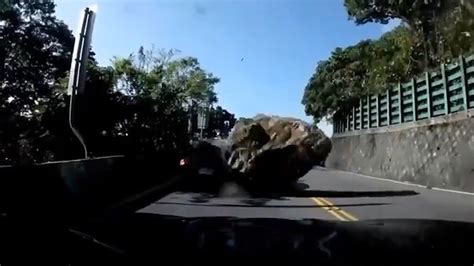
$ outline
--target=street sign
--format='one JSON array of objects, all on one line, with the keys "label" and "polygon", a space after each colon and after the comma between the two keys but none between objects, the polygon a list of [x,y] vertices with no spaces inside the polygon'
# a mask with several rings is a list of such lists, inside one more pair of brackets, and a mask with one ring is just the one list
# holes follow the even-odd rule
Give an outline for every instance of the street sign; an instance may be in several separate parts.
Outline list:
[{"label": "street sign", "polygon": [[86,76],[86,68],[87,62],[89,55],[90,46],[95,18],[95,13],[91,9],[87,8],[83,12],[81,19],[82,23],[78,32],[75,37],[75,40],[73,54],[73,58],[71,62],[67,94],[70,95],[75,95],[84,92]]},{"label": "street sign", "polygon": [[207,108],[199,108],[198,115],[198,129],[206,129],[208,125],[207,110]]}]

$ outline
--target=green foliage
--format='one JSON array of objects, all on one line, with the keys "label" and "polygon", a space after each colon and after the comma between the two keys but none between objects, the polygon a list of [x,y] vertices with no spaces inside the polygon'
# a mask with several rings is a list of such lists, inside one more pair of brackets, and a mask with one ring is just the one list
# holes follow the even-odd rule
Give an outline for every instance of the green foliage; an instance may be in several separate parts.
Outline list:
[{"label": "green foliage", "polygon": [[[135,98],[135,100],[147,105],[153,105],[155,108],[148,109],[132,118],[128,119],[129,124],[132,120],[138,126],[144,124],[148,125],[161,122],[160,126],[156,125],[156,130],[161,127],[160,131],[149,137],[162,139],[161,143],[167,147],[156,147],[156,149],[179,147],[177,143],[188,138],[189,130],[197,131],[197,106],[210,106],[218,101],[213,86],[218,83],[219,79],[202,69],[197,59],[192,57],[174,58],[176,51],[161,51],[156,57],[153,50],[145,50],[140,46],[137,57],[132,54],[127,58],[115,58],[113,65],[115,76],[115,89]],[[144,139],[145,133],[140,131],[140,136],[131,137],[131,139]],[[148,122],[144,123],[140,120],[144,114],[151,114],[145,118]],[[163,121],[155,120],[159,116]],[[189,122],[191,127],[187,129]]]},{"label": "green foliage", "polygon": [[402,25],[385,34],[376,40],[367,40],[346,48],[336,48],[328,59],[319,63],[313,75],[306,86],[302,102],[305,106],[306,113],[313,116],[316,122],[325,117],[331,119],[335,112],[349,110],[362,97],[372,94],[383,92],[395,83],[404,81],[454,57],[474,51],[474,23],[472,17],[474,9],[471,4],[453,0],[406,0],[345,0],[345,6],[350,17],[358,24],[364,24],[369,22],[386,23],[391,19],[398,18],[402,20]]},{"label": "green foliage", "polygon": [[[434,67],[446,57],[446,45],[450,49],[458,40],[464,43],[469,40],[459,39],[461,31],[456,33],[455,28],[460,29],[465,33],[468,30],[472,29],[472,4],[470,1],[450,0],[345,0],[344,4],[347,10],[350,19],[352,19],[358,24],[364,24],[370,22],[375,22],[385,24],[391,19],[398,18],[412,31],[413,36],[417,38],[417,42],[423,47],[424,67]],[[453,36],[449,37],[446,35],[454,35],[458,38]],[[445,43],[449,40],[449,44]],[[452,48],[456,50],[456,46]]]},{"label": "green foliage", "polygon": [[439,44],[442,52],[440,57],[441,61],[445,61],[462,54],[474,53],[474,3],[471,1],[466,1],[465,5],[461,5],[453,8],[451,12],[446,13],[438,19],[438,23],[442,26],[439,27],[441,34],[439,34],[440,38]]},{"label": "green foliage", "polygon": [[393,31],[384,35],[377,41],[366,40],[344,49],[340,48],[335,49],[328,60],[319,62],[315,72],[309,81],[305,89],[305,93],[303,99],[307,114],[312,115],[316,121],[324,117],[331,117],[333,113],[344,107],[350,108],[361,97],[380,92],[387,88],[388,84],[399,81],[400,78],[411,72],[413,67],[406,63],[411,60],[411,49],[409,36],[405,27],[399,27]]},{"label": "green foliage", "polygon": [[217,98],[214,89],[214,85],[218,83],[219,79],[201,68],[198,59],[191,57],[187,57],[174,59],[175,51],[171,51],[164,53],[163,51],[156,57],[152,50],[145,51],[141,46],[137,57],[132,54],[127,58],[114,58],[113,65],[118,82],[116,89],[130,95],[135,95],[148,96],[156,98],[162,84],[166,84],[176,88],[180,88],[179,95],[183,101],[192,101],[200,104],[205,103],[210,105],[217,102]]},{"label": "green foliage", "polygon": [[42,117],[53,96],[56,81],[65,77],[70,65],[70,59],[73,43],[73,37],[66,25],[54,17],[54,3],[47,1],[22,1],[16,0],[3,3],[0,10],[0,100],[1,104],[0,113],[0,163],[3,164],[15,161],[31,161],[31,156],[36,158],[44,156],[45,152],[40,150],[40,141],[49,133],[41,124]]},{"label": "green foliage", "polygon": [[217,97],[213,86],[219,82],[219,78],[216,77],[202,69],[197,59],[192,57],[185,57],[170,61],[165,64],[165,81],[175,86],[183,88],[185,97],[199,104],[203,103],[210,104],[217,102]]},{"label": "green foliage", "polygon": [[415,27],[424,23],[432,18],[434,12],[439,12],[451,0],[345,0],[344,4],[346,8],[350,18],[355,20],[357,24],[364,24],[370,22],[384,23],[385,25],[391,19],[398,18],[412,26]]},{"label": "green foliage", "polygon": [[114,77],[114,90],[121,93],[125,107],[124,115],[115,126],[115,135],[120,136],[126,136],[128,141],[134,149],[134,153],[149,155],[156,151],[172,151],[186,146],[188,142],[187,123],[187,111],[185,107],[187,100],[185,96],[185,88],[179,84],[173,83],[167,77],[167,60],[161,57],[155,57],[151,51],[145,51],[140,47],[137,59],[133,54],[126,58],[115,58],[112,65]]}]

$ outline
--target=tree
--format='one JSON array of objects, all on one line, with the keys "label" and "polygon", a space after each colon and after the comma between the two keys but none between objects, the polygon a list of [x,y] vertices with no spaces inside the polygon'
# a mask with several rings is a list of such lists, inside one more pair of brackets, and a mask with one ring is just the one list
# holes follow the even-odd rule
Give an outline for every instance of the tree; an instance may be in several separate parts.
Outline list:
[{"label": "tree", "polygon": [[202,69],[197,59],[192,57],[186,57],[170,61],[165,66],[165,75],[164,77],[165,81],[178,87],[182,87],[184,91],[184,97],[198,104],[204,103],[209,105],[217,102],[217,97],[214,89],[214,85],[221,81],[211,73],[209,73]]},{"label": "tree", "polygon": [[302,102],[305,106],[306,113],[313,116],[316,122],[323,118],[331,119],[335,112],[340,111],[347,112],[364,97],[385,91],[398,82],[404,82],[408,79],[430,69],[438,66],[438,62],[446,62],[463,54],[474,51],[474,23],[472,19],[474,9],[473,4],[468,1],[448,0],[425,1],[385,0],[346,0],[345,5],[350,17],[360,24],[371,22],[387,23],[392,18],[401,18],[404,23],[376,40],[367,40],[346,48],[336,48],[328,59],[318,63],[315,72],[307,84]]},{"label": "tree", "polygon": [[192,122],[197,119],[192,118],[197,116],[198,109],[203,107],[207,108],[217,101],[217,96],[214,90],[214,85],[221,81],[211,73],[209,73],[202,69],[197,59],[192,57],[179,58],[175,60],[171,60],[173,54],[169,53],[164,65],[165,70],[164,80],[176,87],[182,88],[182,98],[185,99],[187,111],[188,111],[188,134],[192,137],[194,130],[197,124]]},{"label": "tree", "polygon": [[442,61],[449,61],[449,59],[465,54],[474,52],[474,21],[472,18],[474,15],[474,3],[471,1],[460,1],[459,5],[454,5],[449,12],[446,12],[437,19],[438,29],[440,29],[440,44],[442,53],[440,57]]},{"label": "tree", "polygon": [[192,115],[199,105],[209,106],[218,101],[213,86],[220,81],[213,74],[202,69],[197,59],[192,57],[174,58],[176,50],[163,51],[162,49],[156,57],[153,50],[146,50],[141,47],[136,57],[133,53],[128,58],[115,58],[113,65],[115,79],[115,90],[123,93],[133,100],[130,109],[139,108],[139,111],[130,111],[131,116],[123,120],[120,125],[121,134],[127,134],[130,139],[138,139],[142,142],[133,146],[146,148],[149,153],[153,150],[173,149],[184,146],[188,139],[188,133],[187,126],[192,126]]},{"label": "tree", "polygon": [[160,51],[159,55],[155,56],[152,50],[145,50],[140,46],[138,53],[138,57],[133,54],[126,58],[115,58],[112,63],[119,81],[116,88],[130,95],[150,95],[156,91],[155,86],[159,87],[162,82],[180,89],[181,97],[186,101],[192,101],[199,104],[203,103],[212,104],[217,102],[217,97],[213,87],[219,82],[219,78],[201,68],[198,59],[191,57],[187,57],[174,59],[177,50],[169,50],[168,52]]},{"label": "tree", "polygon": [[371,47],[371,52],[366,59],[370,59],[370,63],[366,66],[368,70],[368,79],[365,85],[369,94],[381,93],[382,92],[397,82],[402,82],[414,75],[419,73],[425,67],[419,62],[424,59],[420,53],[421,46],[414,37],[410,34],[410,30],[404,26],[398,26],[398,27],[382,36],[377,40],[372,42]]},{"label": "tree", "polygon": [[423,46],[424,67],[432,67],[438,64],[444,53],[443,44],[443,31],[447,28],[451,28],[449,24],[439,23],[444,18],[449,17],[456,8],[467,10],[472,4],[466,4],[460,0],[345,0],[345,6],[350,18],[354,20],[358,24],[364,24],[370,22],[375,22],[385,24],[390,20],[396,18],[401,19],[412,31],[414,36],[420,40]]},{"label": "tree", "polygon": [[64,23],[56,19],[54,15],[54,4],[50,1],[34,1],[12,0],[1,3],[0,10],[0,99],[2,103],[0,110],[0,164],[24,161],[34,161],[43,160],[44,152],[36,142],[43,136],[47,135],[47,130],[40,125],[44,111],[50,104],[56,81],[65,77],[70,65],[70,58],[74,40],[70,31]]},{"label": "tree", "polygon": [[372,41],[363,41],[356,45],[345,49],[337,48],[333,51],[329,59],[318,63],[316,70],[306,86],[304,96],[302,102],[305,106],[306,113],[312,115],[317,123],[323,117],[330,118],[339,108],[357,100],[362,95],[367,95],[368,91],[363,91],[366,87],[368,72],[368,68],[372,60],[370,56],[371,52]]},{"label": "tree", "polygon": [[313,116],[316,122],[323,118],[331,119],[333,114],[340,110],[349,111],[353,105],[358,103],[361,97],[382,92],[394,83],[402,81],[419,70],[414,41],[407,28],[402,25],[392,31],[385,34],[378,40],[368,40],[362,41],[355,45],[345,48],[335,48],[328,60],[319,62],[315,72],[307,84],[302,102],[305,106],[306,113]]}]

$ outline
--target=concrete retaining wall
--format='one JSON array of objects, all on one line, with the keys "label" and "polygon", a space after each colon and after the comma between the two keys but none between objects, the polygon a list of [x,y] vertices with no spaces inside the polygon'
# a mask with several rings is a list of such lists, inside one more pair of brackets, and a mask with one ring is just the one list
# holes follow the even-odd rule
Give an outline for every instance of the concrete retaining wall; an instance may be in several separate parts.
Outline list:
[{"label": "concrete retaining wall", "polygon": [[411,182],[428,186],[474,192],[474,120],[472,111],[465,111],[446,116],[415,122],[375,129],[357,131],[339,135],[333,136],[333,148],[326,162],[327,167],[401,181]]}]

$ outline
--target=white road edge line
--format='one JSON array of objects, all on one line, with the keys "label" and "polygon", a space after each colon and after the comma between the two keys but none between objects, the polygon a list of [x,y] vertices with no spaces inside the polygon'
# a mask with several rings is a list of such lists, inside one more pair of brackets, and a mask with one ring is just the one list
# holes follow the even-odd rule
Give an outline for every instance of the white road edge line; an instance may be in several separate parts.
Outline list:
[{"label": "white road edge line", "polygon": [[351,172],[341,170],[325,168],[323,167],[318,167],[314,169],[316,169],[320,168],[323,169],[336,172],[339,172],[352,174],[371,179],[375,179],[376,180],[389,182],[410,186],[414,186],[416,187],[428,189],[440,191],[460,194],[474,196],[474,193],[448,189],[439,188],[435,187],[428,187],[424,185],[421,185],[408,182],[398,181],[390,179],[386,179],[377,177],[369,176],[368,175]]}]

